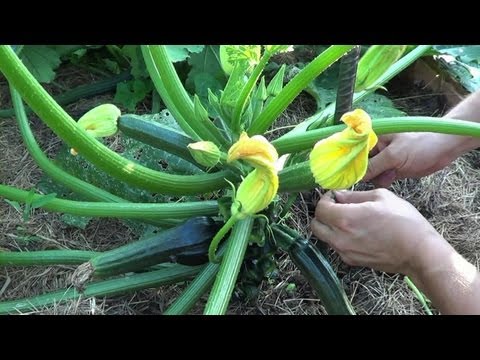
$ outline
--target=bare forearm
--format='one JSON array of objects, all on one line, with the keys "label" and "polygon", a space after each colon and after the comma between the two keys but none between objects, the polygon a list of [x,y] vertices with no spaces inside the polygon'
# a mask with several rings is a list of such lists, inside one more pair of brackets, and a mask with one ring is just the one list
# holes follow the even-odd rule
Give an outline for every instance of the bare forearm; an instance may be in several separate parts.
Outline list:
[{"label": "bare forearm", "polygon": [[[469,96],[448,112],[444,117],[449,118],[457,119],[474,122],[480,122],[480,90]],[[464,137],[448,135],[452,142],[457,144],[458,148],[459,155],[474,149],[480,147],[480,139],[472,137]]]},{"label": "bare forearm", "polygon": [[447,113],[445,117],[475,122],[480,122],[480,90],[470,95],[456,106]]},{"label": "bare forearm", "polygon": [[437,309],[443,314],[480,314],[480,275],[475,267],[458,254],[451,246],[442,239],[438,239],[431,243],[435,243],[435,247],[430,247],[429,251],[423,253],[424,258],[422,264],[418,266],[415,272],[410,275],[415,284],[419,287],[432,302]]}]

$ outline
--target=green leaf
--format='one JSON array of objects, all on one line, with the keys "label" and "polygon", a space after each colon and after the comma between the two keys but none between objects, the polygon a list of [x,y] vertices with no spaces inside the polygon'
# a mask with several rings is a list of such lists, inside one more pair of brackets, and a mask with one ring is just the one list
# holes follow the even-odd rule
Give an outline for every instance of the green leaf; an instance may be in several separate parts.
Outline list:
[{"label": "green leaf", "polygon": [[296,290],[296,284],[294,283],[289,283],[286,287],[285,289],[287,293],[291,294],[295,292]]},{"label": "green leaf", "polygon": [[144,79],[149,78],[149,74],[146,67],[142,54],[140,46],[136,45],[127,45],[122,48],[122,53],[130,60],[130,64],[132,69],[131,72],[132,76],[136,79]]},{"label": "green leaf", "polygon": [[78,51],[83,50],[87,51],[88,46],[80,45],[54,45],[50,46],[47,46],[57,52],[60,57],[62,57]]},{"label": "green leaf", "polygon": [[458,46],[447,45],[443,46],[435,46],[436,50],[442,54],[437,60],[440,67],[446,71],[468,91],[472,93],[480,89],[480,46],[476,45],[468,46]]},{"label": "green leaf", "polygon": [[372,119],[379,118],[395,117],[400,116],[405,116],[406,113],[396,108],[392,101],[387,97],[377,93],[373,93],[357,104],[354,108],[360,108],[366,111],[370,115]]},{"label": "green leaf", "polygon": [[270,96],[277,96],[283,88],[286,65],[284,63],[270,82],[266,90],[267,94]]},{"label": "green leaf", "polygon": [[10,205],[16,210],[21,213],[22,211],[21,209],[21,205],[19,203],[15,201],[11,201],[7,199],[4,199],[4,201],[8,203]]},{"label": "green leaf", "polygon": [[437,45],[433,47],[441,54],[454,56],[460,61],[466,63],[475,62],[480,65],[480,45]]},{"label": "green leaf", "polygon": [[200,73],[195,76],[194,79],[195,93],[200,99],[202,103],[207,107],[207,111],[211,114],[213,108],[209,106],[208,94],[208,90],[217,90],[222,88],[222,84],[211,74],[207,73]]},{"label": "green leaf", "polygon": [[35,190],[33,187],[28,193],[28,194],[25,200],[25,207],[23,213],[23,221],[28,221],[30,217],[33,199],[35,194]]},{"label": "green leaf", "polygon": [[56,198],[57,194],[55,193],[51,193],[49,194],[44,196],[38,199],[34,200],[31,204],[31,208],[34,209],[39,208],[47,204]]},{"label": "green leaf", "polygon": [[75,227],[80,229],[85,230],[87,226],[92,219],[92,217],[88,217],[76,216],[69,214],[63,214],[61,217],[62,222],[69,226]]},{"label": "green leaf", "polygon": [[137,79],[135,79],[130,81],[121,83],[117,85],[116,93],[114,98],[114,102],[123,106],[130,111],[135,111],[137,104],[145,99],[145,98],[152,90],[152,85],[150,81],[148,81]]},{"label": "green leaf", "polygon": [[183,61],[189,58],[192,52],[193,53],[201,53],[205,46],[203,45],[166,45],[166,48],[169,56],[172,62],[178,62]]},{"label": "green leaf", "polygon": [[245,73],[246,69],[240,65],[237,64],[230,76],[226,86],[225,87],[220,100],[221,109],[223,118],[227,121],[230,122],[237,101],[247,81],[245,77]]},{"label": "green leaf", "polygon": [[104,59],[104,62],[107,69],[111,72],[115,74],[119,74],[121,71],[121,70],[118,63],[109,59]]},{"label": "green leaf", "polygon": [[274,54],[293,51],[293,45],[266,45],[265,47],[265,51]]},{"label": "green leaf", "polygon": [[321,111],[327,107],[330,104],[336,100],[337,85],[338,73],[338,64],[334,64],[331,68],[328,69],[312,82],[309,85],[305,90],[309,94],[314,98],[317,104],[317,111]]},{"label": "green leaf", "polygon": [[21,55],[22,61],[35,78],[42,83],[50,83],[55,77],[55,71],[61,63],[60,56],[54,49],[44,45],[27,45],[23,47]]},{"label": "green leaf", "polygon": [[[228,63],[232,69],[236,66],[240,66],[244,67],[246,72],[250,72],[259,62],[261,57],[261,45],[222,45],[220,51],[221,55],[221,61],[224,63],[223,66],[225,72]],[[229,70],[228,73],[232,73]]]},{"label": "green leaf", "polygon": [[198,95],[204,104],[207,97],[206,89],[210,88],[213,93],[223,89],[226,83],[227,79],[221,67],[219,54],[218,50],[218,46],[205,46],[202,52],[198,53],[199,54],[192,53],[188,61],[191,68],[186,81],[186,86],[187,90]]}]

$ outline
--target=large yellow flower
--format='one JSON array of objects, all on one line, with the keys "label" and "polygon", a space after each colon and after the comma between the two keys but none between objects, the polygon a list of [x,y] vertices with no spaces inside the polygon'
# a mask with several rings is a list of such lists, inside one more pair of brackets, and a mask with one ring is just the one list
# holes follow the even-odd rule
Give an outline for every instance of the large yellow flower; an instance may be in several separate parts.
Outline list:
[{"label": "large yellow flower", "polygon": [[237,216],[241,218],[258,213],[267,207],[274,198],[278,190],[279,182],[275,164],[278,159],[278,154],[274,146],[268,142],[268,140],[262,136],[258,135],[250,137],[243,131],[238,141],[229,149],[227,160],[229,162],[240,159],[245,161],[256,168],[242,181],[237,191],[235,202],[232,206],[232,216]]},{"label": "large yellow flower", "polygon": [[229,150],[227,158],[227,162],[231,162],[237,160],[243,160],[256,168],[244,178],[236,193],[235,200],[231,207],[231,216],[229,219],[214,237],[209,247],[209,257],[210,261],[215,263],[219,262],[219,258],[215,254],[219,243],[231,227],[238,221],[254,215],[268,207],[275,197],[278,191],[279,183],[276,163],[278,159],[278,154],[274,146],[269,143],[263,136],[256,135],[250,138],[245,132],[241,134],[240,138]]},{"label": "large yellow flower", "polygon": [[279,184],[278,177],[276,171],[260,169],[254,169],[242,182],[237,191],[235,200],[236,200],[231,209],[232,215],[241,219],[245,218],[250,215],[253,215],[265,209],[273,200],[278,190]]},{"label": "large yellow flower", "polygon": [[376,144],[378,140],[376,135],[373,130],[370,116],[364,111],[360,109],[356,109],[343,115],[341,119],[348,127],[344,130],[318,142],[315,146],[310,155],[310,167],[315,179],[316,183],[325,189],[345,189],[350,187],[362,179],[366,172],[368,164],[368,156],[369,152]]}]

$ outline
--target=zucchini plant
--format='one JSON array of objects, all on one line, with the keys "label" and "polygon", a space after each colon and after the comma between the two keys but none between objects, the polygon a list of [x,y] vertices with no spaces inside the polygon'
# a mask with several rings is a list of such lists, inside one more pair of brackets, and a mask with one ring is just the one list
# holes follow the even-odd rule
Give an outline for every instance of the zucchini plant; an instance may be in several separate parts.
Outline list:
[{"label": "zucchini plant", "polygon": [[[340,125],[334,118],[335,103],[330,104],[282,136],[270,141],[264,135],[295,98],[327,69],[358,46],[352,45],[333,45],[328,47],[285,83],[285,66],[281,66],[270,80],[266,81],[265,70],[274,55],[291,50],[288,45],[221,45],[218,55],[228,80],[222,90],[208,90],[208,96],[190,95],[181,80],[164,45],[141,45],[141,53],[150,77],[161,99],[178,124],[175,128],[136,114],[122,114],[114,105],[103,105],[90,111],[80,119],[73,119],[45,90],[22,62],[13,48],[4,44],[0,49],[0,70],[9,82],[17,122],[27,149],[40,168],[53,179],[89,201],[76,201],[56,198],[54,194],[37,194],[1,184],[0,197],[49,210],[77,215],[131,219],[159,227],[160,234],[102,253],[71,250],[17,253],[0,251],[0,265],[44,265],[73,264],[79,265],[72,277],[74,287],[33,298],[0,302],[0,313],[12,313],[83,296],[105,296],[192,279],[191,283],[164,314],[185,314],[210,290],[204,314],[225,314],[250,244],[274,251],[285,250],[312,286],[328,313],[350,315],[355,313],[338,278],[323,254],[306,239],[289,227],[284,219],[291,203],[280,205],[278,194],[312,190],[317,185],[329,190],[349,188],[363,178],[367,167],[368,154],[381,134],[411,131],[439,132],[480,137],[480,125],[466,121],[425,117],[404,117],[378,118],[357,107],[357,103],[383,85],[429,50],[431,46],[373,46],[361,57],[353,100],[353,110],[342,114]],[[70,174],[49,160],[38,145],[30,128],[23,102],[71,149],[71,156],[80,156],[108,175],[144,192],[170,195],[168,203],[142,203],[129,201]],[[196,169],[194,173],[184,174],[161,171],[124,157],[104,145],[100,138],[118,133],[159,149],[189,164]]]}]

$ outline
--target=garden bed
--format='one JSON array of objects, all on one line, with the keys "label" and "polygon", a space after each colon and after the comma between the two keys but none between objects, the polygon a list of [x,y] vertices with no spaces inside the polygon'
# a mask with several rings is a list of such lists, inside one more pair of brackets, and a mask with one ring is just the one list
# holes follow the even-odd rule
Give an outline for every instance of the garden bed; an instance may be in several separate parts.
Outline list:
[{"label": "garden bed", "polygon": [[[392,187],[393,191],[413,204],[458,251],[479,268],[480,262],[480,221],[478,213],[480,199],[477,195],[479,178],[479,153],[474,151],[455,162],[444,170],[423,179],[398,181]],[[11,250],[78,249],[102,251],[133,241],[138,236],[131,228],[119,220],[92,219],[84,230],[66,225],[59,215],[37,209],[26,223],[21,214],[6,202],[0,201],[0,248]],[[358,314],[423,314],[424,310],[399,275],[392,275],[361,268],[352,268],[342,263],[334,253],[330,252],[333,267],[344,284],[348,296]],[[278,271],[262,284],[257,298],[248,302],[234,297],[229,308],[228,314],[324,314],[325,310],[299,271],[284,253],[278,257]],[[438,85],[434,80],[438,79],[425,63],[419,62],[387,85],[388,92],[384,93],[392,100],[397,108],[411,115],[441,116],[463,96],[456,85],[449,80]],[[54,314],[161,314],[181,292],[185,283],[109,298],[95,298],[73,301],[46,309],[38,309],[33,313]],[[70,278],[75,267],[71,266],[46,267],[6,267],[0,269],[0,300],[6,300],[34,296],[70,286]],[[0,119],[0,182],[24,189],[35,187],[42,175],[24,147],[14,119]],[[319,193],[314,191],[302,194],[294,205],[290,222],[307,237],[311,236],[309,225]],[[50,155],[57,154],[61,143],[37,117],[31,115],[32,127],[42,148]],[[312,114],[312,99],[307,95],[301,95],[289,108],[280,120],[282,124],[295,123]],[[58,85],[67,88],[92,81],[88,72],[75,70],[69,65],[58,70]],[[65,107],[70,114],[77,116],[99,104],[113,101],[113,92],[101,96],[79,101]],[[152,108],[148,99],[136,107],[140,111]],[[0,100],[8,99],[5,86],[1,86]],[[192,312],[202,314],[204,300]],[[371,185],[359,183],[356,188],[365,189]],[[115,146],[115,138],[111,145]]]}]

